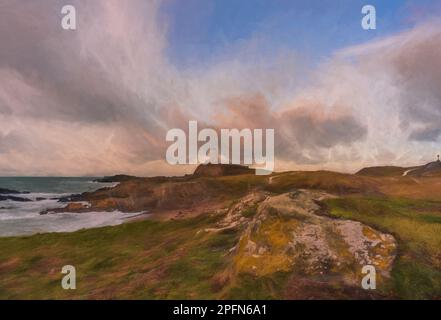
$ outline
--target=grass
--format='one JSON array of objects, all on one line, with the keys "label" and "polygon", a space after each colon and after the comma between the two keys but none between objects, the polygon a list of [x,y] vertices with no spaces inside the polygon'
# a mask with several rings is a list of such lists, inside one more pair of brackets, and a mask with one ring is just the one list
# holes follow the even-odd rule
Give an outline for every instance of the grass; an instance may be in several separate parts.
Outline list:
[{"label": "grass", "polygon": [[288,172],[274,176],[271,184],[269,184],[265,187],[269,192],[280,193],[291,191],[293,189],[300,189],[298,188],[323,190],[338,194],[349,193],[368,192],[373,193],[377,191],[376,181],[371,178],[367,177],[353,175],[326,171],[295,171],[291,172]]},{"label": "grass", "polygon": [[[207,216],[169,222],[149,221],[139,221],[116,226],[84,230],[71,233],[61,233],[41,234],[25,237],[0,238],[0,299],[181,299],[258,298],[273,299],[279,297],[283,286],[279,275],[251,279],[249,275],[236,274],[232,280],[230,274],[225,281],[218,282],[230,269],[232,259],[228,252],[238,241],[239,231],[229,230],[216,233],[208,233],[200,230],[214,226],[220,216]],[[75,266],[77,275],[77,290],[65,290],[61,289],[62,267],[68,264]]]},{"label": "grass", "polygon": [[256,300],[283,299],[283,291],[288,282],[290,273],[284,272],[277,272],[273,274],[262,277],[257,280],[255,276],[245,273],[239,274],[235,285],[229,291],[225,298],[229,299]]},{"label": "grass", "polygon": [[380,166],[376,167],[372,167],[364,168],[358,172],[357,171],[357,175],[372,176],[382,177],[393,176],[402,176],[402,175],[405,171],[411,169],[409,168],[400,167],[394,166]]},{"label": "grass", "polygon": [[399,252],[393,268],[390,286],[392,291],[400,298],[409,299],[441,298],[441,202],[437,201],[398,199],[346,197],[335,199],[330,199],[326,202],[330,210],[331,215],[342,218],[356,220],[383,231],[393,234],[398,241]]},{"label": "grass", "polygon": [[[170,222],[145,221],[129,223],[113,227],[107,227],[62,234],[44,234],[27,237],[0,238],[0,299],[20,299],[131,298],[211,298],[215,294],[210,287],[210,279],[229,261],[223,257],[236,239],[234,234],[210,234],[197,231],[214,223],[215,219],[210,217]],[[77,290],[66,291],[61,288],[61,267],[69,263],[77,268]]]},{"label": "grass", "polygon": [[[104,298],[135,299],[216,299],[220,298],[243,299],[265,299],[284,298],[284,289],[289,279],[296,272],[272,271],[256,276],[248,273],[232,272],[233,258],[228,252],[237,243],[240,231],[236,230],[208,234],[204,229],[214,227],[221,216],[207,214],[199,217],[172,221],[139,221],[111,227],[84,230],[71,233],[40,234],[27,237],[0,238],[0,299],[100,299]],[[416,197],[421,195],[439,199],[438,180],[428,179],[415,181],[409,178],[387,178],[383,181],[374,178],[321,171],[313,172],[291,172],[273,176],[272,182],[268,185],[268,177],[250,175],[213,178],[198,178],[208,186],[210,191],[222,200],[234,201],[257,187],[275,193],[287,192],[297,188],[322,189],[342,197],[325,201],[330,214],[335,217],[360,221],[376,229],[393,234],[397,240],[399,250],[386,290],[394,297],[409,299],[441,298],[441,200],[406,199],[398,197]],[[281,237],[290,232],[290,224],[280,222],[263,226],[261,230],[270,232],[264,238],[276,247]],[[61,268],[68,264],[75,266],[77,273],[77,289],[69,291],[61,289]],[[251,218],[256,214],[257,208],[253,206],[241,212],[244,217]],[[379,190],[388,196],[376,196]],[[280,262],[274,257],[275,266]]]},{"label": "grass", "polygon": [[206,177],[198,179],[201,181],[206,181],[212,190],[214,190],[216,194],[222,195],[230,199],[237,199],[243,196],[249,192],[257,188],[262,188],[265,184],[268,176],[259,176],[252,174],[250,175],[229,176],[219,177]]}]

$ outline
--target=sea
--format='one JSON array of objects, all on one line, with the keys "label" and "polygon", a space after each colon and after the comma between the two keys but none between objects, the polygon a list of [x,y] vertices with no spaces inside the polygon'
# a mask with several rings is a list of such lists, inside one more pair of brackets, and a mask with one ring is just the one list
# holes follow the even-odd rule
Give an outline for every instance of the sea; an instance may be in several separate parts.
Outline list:
[{"label": "sea", "polygon": [[[117,211],[111,212],[65,213],[61,213],[42,215],[38,214],[42,211],[49,208],[60,208],[66,206],[66,203],[62,203],[58,201],[60,197],[76,194],[89,191],[94,191],[100,188],[115,186],[115,183],[106,183],[94,182],[98,177],[0,177],[0,188],[18,191],[27,193],[9,195],[32,200],[25,202],[10,200],[11,199],[0,201],[0,237],[19,236],[30,235],[38,233],[59,232],[71,232],[87,228],[93,228],[112,225],[117,225],[125,222],[128,218],[138,215],[133,213],[125,213]],[[6,196],[6,194],[0,194],[0,196]]]}]

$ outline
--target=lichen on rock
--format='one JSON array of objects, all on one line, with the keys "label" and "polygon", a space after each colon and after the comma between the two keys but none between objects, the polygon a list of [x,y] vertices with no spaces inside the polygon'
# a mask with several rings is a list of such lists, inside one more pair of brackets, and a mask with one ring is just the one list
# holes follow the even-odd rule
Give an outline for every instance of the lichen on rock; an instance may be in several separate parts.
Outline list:
[{"label": "lichen on rock", "polygon": [[[352,286],[358,285],[362,276],[361,270],[364,265],[374,265],[380,277],[388,277],[395,257],[396,247],[396,242],[392,235],[386,234],[355,221],[335,219],[319,213],[322,209],[319,202],[327,198],[335,196],[320,191],[299,190],[279,195],[271,195],[263,193],[252,193],[233,206],[218,227],[239,227],[243,228],[239,242],[232,251],[234,255],[234,269],[236,273],[247,273],[257,276],[264,276],[277,272],[293,272],[306,278],[317,276],[323,277],[331,282]],[[240,211],[257,204],[256,213],[251,218],[241,219]]]}]

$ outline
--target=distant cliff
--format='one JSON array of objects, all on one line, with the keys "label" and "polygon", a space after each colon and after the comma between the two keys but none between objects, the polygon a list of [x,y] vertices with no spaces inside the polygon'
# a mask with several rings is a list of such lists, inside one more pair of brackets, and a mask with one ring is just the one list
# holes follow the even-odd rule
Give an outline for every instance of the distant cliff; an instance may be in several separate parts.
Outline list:
[{"label": "distant cliff", "polygon": [[246,174],[254,174],[255,170],[245,166],[240,165],[228,164],[200,164],[197,168],[194,173],[195,176],[208,176],[212,177],[225,176],[239,175]]},{"label": "distant cliff", "polygon": [[385,166],[367,167],[360,170],[355,174],[357,175],[376,177],[382,177],[405,176],[430,177],[437,176],[441,176],[441,161],[437,160],[437,161],[430,162],[424,165],[411,167]]}]

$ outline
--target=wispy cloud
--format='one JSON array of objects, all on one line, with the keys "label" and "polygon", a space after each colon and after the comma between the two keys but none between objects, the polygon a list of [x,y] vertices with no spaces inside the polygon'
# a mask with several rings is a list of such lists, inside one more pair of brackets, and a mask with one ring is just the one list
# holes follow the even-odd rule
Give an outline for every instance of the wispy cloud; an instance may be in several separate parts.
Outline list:
[{"label": "wispy cloud", "polygon": [[398,35],[341,50],[317,68],[308,70],[296,53],[276,47],[270,55],[261,53],[258,36],[233,45],[227,55],[217,57],[206,66],[179,70],[169,61],[167,54],[167,22],[159,17],[160,1],[86,1],[80,0],[70,1],[78,10],[78,30],[66,32],[60,28],[60,10],[64,0],[18,1],[2,0],[0,14],[0,135],[0,170],[1,174],[48,175],[97,175],[123,172],[141,175],[174,174],[187,169],[164,164],[166,130],[176,127],[186,127],[188,120],[193,119],[215,127],[267,127],[276,129],[276,165],[277,169],[300,168],[322,168],[353,170],[363,165],[386,163],[411,164],[431,157],[438,146],[441,123],[441,29],[435,20]]}]

